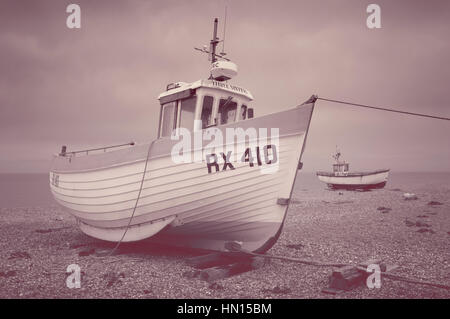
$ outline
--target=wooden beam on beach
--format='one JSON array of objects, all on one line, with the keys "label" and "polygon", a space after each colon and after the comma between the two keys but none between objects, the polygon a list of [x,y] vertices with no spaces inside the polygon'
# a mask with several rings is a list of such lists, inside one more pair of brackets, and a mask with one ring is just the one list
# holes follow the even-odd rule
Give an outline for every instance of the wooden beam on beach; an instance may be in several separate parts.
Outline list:
[{"label": "wooden beam on beach", "polygon": [[337,268],[334,269],[329,279],[329,287],[323,289],[322,292],[326,293],[335,294],[345,291],[352,290],[365,284],[367,277],[371,274],[367,270],[370,265],[379,265],[381,273],[386,273],[387,269],[386,265],[381,262],[381,260],[375,259],[370,259],[360,263],[357,266],[349,265]]},{"label": "wooden beam on beach", "polygon": [[225,278],[252,270],[260,268],[266,264],[267,260],[261,257],[250,257],[230,264],[208,268],[203,270],[200,275],[200,278],[204,280],[209,282],[213,282],[217,280]]},{"label": "wooden beam on beach", "polygon": [[353,289],[361,285],[367,276],[356,267],[351,265],[334,269],[329,279],[329,288],[348,291]]},{"label": "wooden beam on beach", "polygon": [[234,263],[244,259],[252,258],[253,256],[244,252],[238,252],[231,251],[229,252],[214,252],[209,254],[188,258],[186,261],[187,264],[195,268],[200,269],[210,268],[216,266],[224,265]]},{"label": "wooden beam on beach", "polygon": [[236,262],[237,258],[235,257],[224,254],[218,252],[200,256],[192,257],[186,260],[186,263],[191,266],[195,268],[200,269],[210,268],[216,266],[228,264],[235,262]]},{"label": "wooden beam on beach", "polygon": [[185,277],[192,278],[200,278],[206,281],[211,282],[256,269],[261,268],[270,261],[263,257],[253,256],[244,252],[215,252],[206,255],[191,257],[186,260],[187,264],[197,269],[197,270],[186,272]]}]

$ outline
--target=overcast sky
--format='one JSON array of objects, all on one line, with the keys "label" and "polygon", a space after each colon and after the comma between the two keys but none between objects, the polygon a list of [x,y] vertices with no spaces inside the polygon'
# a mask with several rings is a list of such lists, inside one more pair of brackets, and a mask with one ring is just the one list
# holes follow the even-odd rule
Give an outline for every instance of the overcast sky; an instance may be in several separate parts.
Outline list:
[{"label": "overcast sky", "polygon": [[[1,0],[0,9],[0,172],[47,172],[52,156],[64,143],[70,150],[131,141],[144,142],[152,140],[156,135],[159,112],[157,97],[169,82],[180,81],[189,82],[208,77],[209,65],[206,56],[192,49],[208,43],[211,38],[213,17],[219,17],[219,34],[222,35],[224,8],[228,8],[225,50],[239,68],[239,75],[231,82],[249,89],[255,97],[254,105],[256,116],[293,107],[315,94],[324,97],[450,117],[450,40],[450,1],[388,1],[370,0],[338,1],[334,0],[256,1],[209,0],[201,1],[16,1]],[[336,105],[319,100],[312,120],[310,134],[303,160],[306,171],[331,169],[332,154],[337,144],[354,170],[389,168],[395,171],[450,171],[450,122],[419,118]],[[81,6],[81,29],[67,29],[66,24],[66,6],[75,2]],[[366,25],[366,8],[372,2],[381,6],[381,29],[368,29]]]}]

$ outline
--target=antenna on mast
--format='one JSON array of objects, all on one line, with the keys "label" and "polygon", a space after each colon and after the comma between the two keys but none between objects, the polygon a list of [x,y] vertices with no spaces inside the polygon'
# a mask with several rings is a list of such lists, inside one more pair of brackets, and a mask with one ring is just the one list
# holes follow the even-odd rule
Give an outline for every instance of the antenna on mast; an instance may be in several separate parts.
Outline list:
[{"label": "antenna on mast", "polygon": [[210,40],[210,44],[211,62],[213,63],[217,61],[216,54],[216,49],[217,45],[219,42],[217,35],[218,18],[215,18],[214,22],[214,26],[213,37],[211,41]]},{"label": "antenna on mast", "polygon": [[224,57],[225,53],[223,52],[222,52],[218,54],[216,53],[217,45],[221,42],[217,36],[217,34],[218,18],[215,18],[214,23],[213,37],[211,41],[210,42],[210,50],[208,51],[205,45],[202,49],[194,47],[194,49],[208,54],[209,56],[208,60],[212,62],[210,63],[215,63],[219,58],[227,61],[231,61],[229,59]]},{"label": "antenna on mast", "polygon": [[[218,18],[214,18],[214,24],[213,37],[210,43],[210,50],[208,51],[206,45],[201,49],[195,47],[193,48],[197,50],[208,54],[208,59],[211,63],[210,75],[209,79],[219,81],[226,81],[233,78],[237,75],[237,65],[229,60],[229,59],[224,57],[225,53],[223,52],[216,54],[217,45],[221,42],[217,36]],[[224,33],[225,35],[225,28]]]},{"label": "antenna on mast", "polygon": [[223,56],[227,54],[224,51],[225,38],[226,30],[227,14],[227,6],[225,6],[225,11],[224,24],[223,33],[222,48],[222,52],[220,54]]}]

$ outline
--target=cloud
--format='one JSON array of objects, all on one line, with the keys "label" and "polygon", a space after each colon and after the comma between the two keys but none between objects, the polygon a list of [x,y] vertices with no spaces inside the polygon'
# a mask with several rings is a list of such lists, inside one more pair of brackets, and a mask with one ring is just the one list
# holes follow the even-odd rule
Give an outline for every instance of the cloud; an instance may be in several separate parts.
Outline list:
[{"label": "cloud", "polygon": [[[367,1],[137,1],[77,1],[82,11],[82,27],[79,31],[65,27],[67,1],[1,1],[0,6],[0,145],[2,154],[7,154],[0,162],[0,171],[45,170],[49,156],[65,143],[71,149],[131,141],[148,141],[155,137],[159,108],[156,97],[170,81],[194,81],[208,76],[209,66],[205,56],[192,49],[207,43],[211,37],[212,20],[217,15],[220,19],[220,36],[222,32],[224,7],[228,6],[228,13],[225,51],[238,64],[240,72],[235,82],[249,89],[254,94],[256,114],[260,115],[297,105],[314,93],[327,97],[384,106],[393,106],[411,111],[450,116],[450,98],[447,93],[450,76],[450,66],[447,62],[450,51],[448,40],[450,11],[448,1],[377,1],[382,9],[382,29],[370,31],[365,25]],[[407,119],[374,111],[363,111],[319,102],[313,120],[304,160],[306,169],[325,169],[330,163],[329,155],[339,143],[343,152],[363,166],[388,165],[403,170],[406,159],[409,163],[408,170],[449,170],[448,125],[429,120]],[[433,153],[427,163],[418,157]]]}]

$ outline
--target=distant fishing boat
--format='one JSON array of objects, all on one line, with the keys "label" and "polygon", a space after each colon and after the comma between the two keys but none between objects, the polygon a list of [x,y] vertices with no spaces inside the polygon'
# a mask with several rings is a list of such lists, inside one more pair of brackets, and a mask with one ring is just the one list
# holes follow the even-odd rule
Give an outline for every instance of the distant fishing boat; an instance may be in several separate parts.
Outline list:
[{"label": "distant fishing boat", "polygon": [[351,190],[360,189],[373,189],[382,188],[386,185],[390,169],[383,169],[366,172],[349,172],[349,164],[340,159],[341,154],[337,149],[336,152],[333,156],[336,162],[333,166],[333,172],[322,172],[320,171],[316,173],[320,181],[321,181],[327,184],[329,188],[336,189],[347,189]]},{"label": "distant fishing boat", "polygon": [[[299,106],[264,116],[254,117],[252,105],[253,96],[247,89],[227,82],[237,75],[237,66],[225,57],[223,53],[215,54],[218,42],[216,18],[209,51],[205,48],[197,50],[207,53],[212,63],[209,78],[190,83],[178,82],[169,84],[159,96],[160,108],[158,138],[149,143],[139,145],[132,143],[85,150],[68,152],[65,146],[54,158],[50,173],[50,187],[56,201],[68,209],[75,217],[80,228],[85,234],[103,240],[115,242],[137,241],[149,238],[169,244],[214,250],[226,251],[229,243],[239,243],[243,249],[256,252],[265,252],[277,241],[282,229],[307,136],[316,96]],[[223,140],[230,132],[235,133],[231,140]],[[277,82],[268,82],[272,87]]]}]

